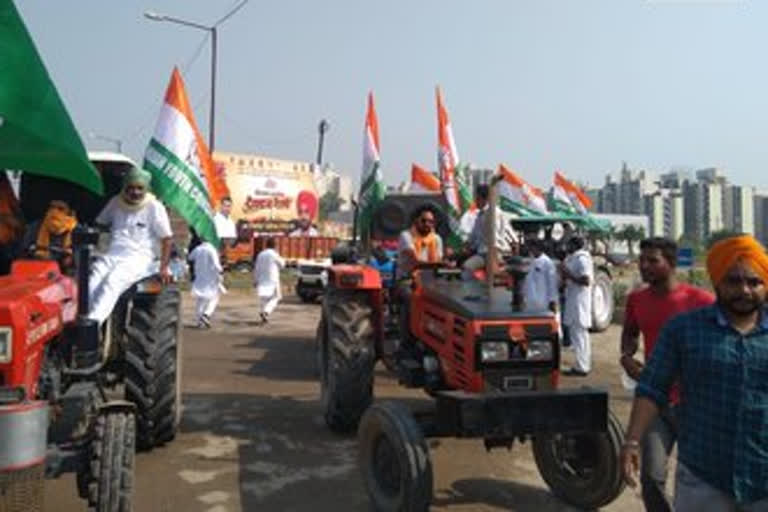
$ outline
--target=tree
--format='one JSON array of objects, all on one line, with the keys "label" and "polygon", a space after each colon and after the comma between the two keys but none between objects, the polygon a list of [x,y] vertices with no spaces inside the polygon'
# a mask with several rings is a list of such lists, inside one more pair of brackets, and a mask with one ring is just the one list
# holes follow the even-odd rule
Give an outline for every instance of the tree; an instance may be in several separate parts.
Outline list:
[{"label": "tree", "polygon": [[742,235],[743,233],[731,230],[726,229],[722,229],[711,233],[707,238],[705,246],[707,250],[713,246],[716,243],[726,238]]},{"label": "tree", "polygon": [[326,220],[330,213],[338,211],[343,203],[343,201],[339,196],[337,191],[329,190],[319,199],[319,210],[318,214],[320,220]]},{"label": "tree", "polygon": [[645,237],[645,231],[643,227],[631,224],[627,224],[616,233],[616,237],[627,244],[630,258],[634,260],[634,244],[644,239]]}]

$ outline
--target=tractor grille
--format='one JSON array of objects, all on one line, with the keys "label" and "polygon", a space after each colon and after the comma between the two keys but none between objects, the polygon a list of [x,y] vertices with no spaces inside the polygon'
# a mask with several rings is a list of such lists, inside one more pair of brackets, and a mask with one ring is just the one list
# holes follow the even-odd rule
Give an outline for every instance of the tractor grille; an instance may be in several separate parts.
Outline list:
[{"label": "tractor grille", "polygon": [[458,317],[454,317],[452,337],[453,359],[457,369],[457,378],[462,386],[467,387],[470,379],[465,369],[467,368],[466,362],[465,347],[463,342],[466,331],[466,321]]},{"label": "tractor grille", "polygon": [[299,273],[307,275],[321,275],[325,267],[320,266],[310,265],[299,265]]},{"label": "tractor grille", "polygon": [[0,472],[0,512],[43,512],[44,472],[44,463],[16,471]]}]

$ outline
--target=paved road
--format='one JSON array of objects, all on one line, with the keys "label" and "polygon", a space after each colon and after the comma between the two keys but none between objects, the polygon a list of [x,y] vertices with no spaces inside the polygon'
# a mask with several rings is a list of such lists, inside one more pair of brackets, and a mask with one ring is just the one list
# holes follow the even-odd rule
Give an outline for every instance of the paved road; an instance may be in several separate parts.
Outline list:
[{"label": "paved road", "polygon": [[[244,292],[234,292],[224,297],[213,330],[184,329],[184,416],[181,435],[169,446],[138,455],[134,509],[139,512],[339,511],[361,512],[371,510],[356,468],[356,440],[333,435],[324,427],[318,402],[318,387],[314,372],[313,339],[320,308],[298,304],[289,297],[278,310],[268,328],[256,326],[254,300]],[[553,497],[539,476],[527,445],[516,445],[511,452],[496,450],[488,455],[479,441],[440,440],[430,443],[435,476],[434,511],[528,511],[547,512],[573,510]],[[587,379],[565,379],[564,385],[589,384],[612,389],[614,411],[626,422],[630,397],[620,386],[616,365],[618,330],[614,328],[593,338],[596,371]],[[72,476],[46,484],[46,512],[71,512],[84,510],[84,504],[77,497]],[[379,368],[376,386],[377,398],[404,398],[415,404],[427,400],[422,392],[402,389]],[[605,510],[628,512],[643,510],[635,493],[627,491]],[[185,298],[185,324],[191,324],[191,299]]]}]

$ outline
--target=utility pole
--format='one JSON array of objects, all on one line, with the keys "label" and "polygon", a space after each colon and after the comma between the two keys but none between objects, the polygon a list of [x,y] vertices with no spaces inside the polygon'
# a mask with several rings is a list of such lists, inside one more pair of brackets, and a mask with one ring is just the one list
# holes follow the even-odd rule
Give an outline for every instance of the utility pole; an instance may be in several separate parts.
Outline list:
[{"label": "utility pole", "polygon": [[322,161],[324,140],[325,134],[330,128],[330,123],[326,119],[322,119],[319,123],[318,128],[319,133],[318,146],[317,158],[316,162],[319,168],[322,166]]}]

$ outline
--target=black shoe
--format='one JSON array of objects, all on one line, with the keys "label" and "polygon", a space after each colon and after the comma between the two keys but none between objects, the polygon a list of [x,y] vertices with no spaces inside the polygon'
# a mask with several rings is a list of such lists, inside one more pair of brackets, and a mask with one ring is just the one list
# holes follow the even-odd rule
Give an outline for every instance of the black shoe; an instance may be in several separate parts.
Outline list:
[{"label": "black shoe", "polygon": [[584,377],[588,376],[588,372],[585,372],[581,370],[579,370],[575,368],[570,368],[566,370],[561,373],[565,376],[578,377]]},{"label": "black shoe", "polygon": [[268,322],[268,318],[267,314],[262,312],[260,315],[261,323],[263,324],[267,324]]}]

